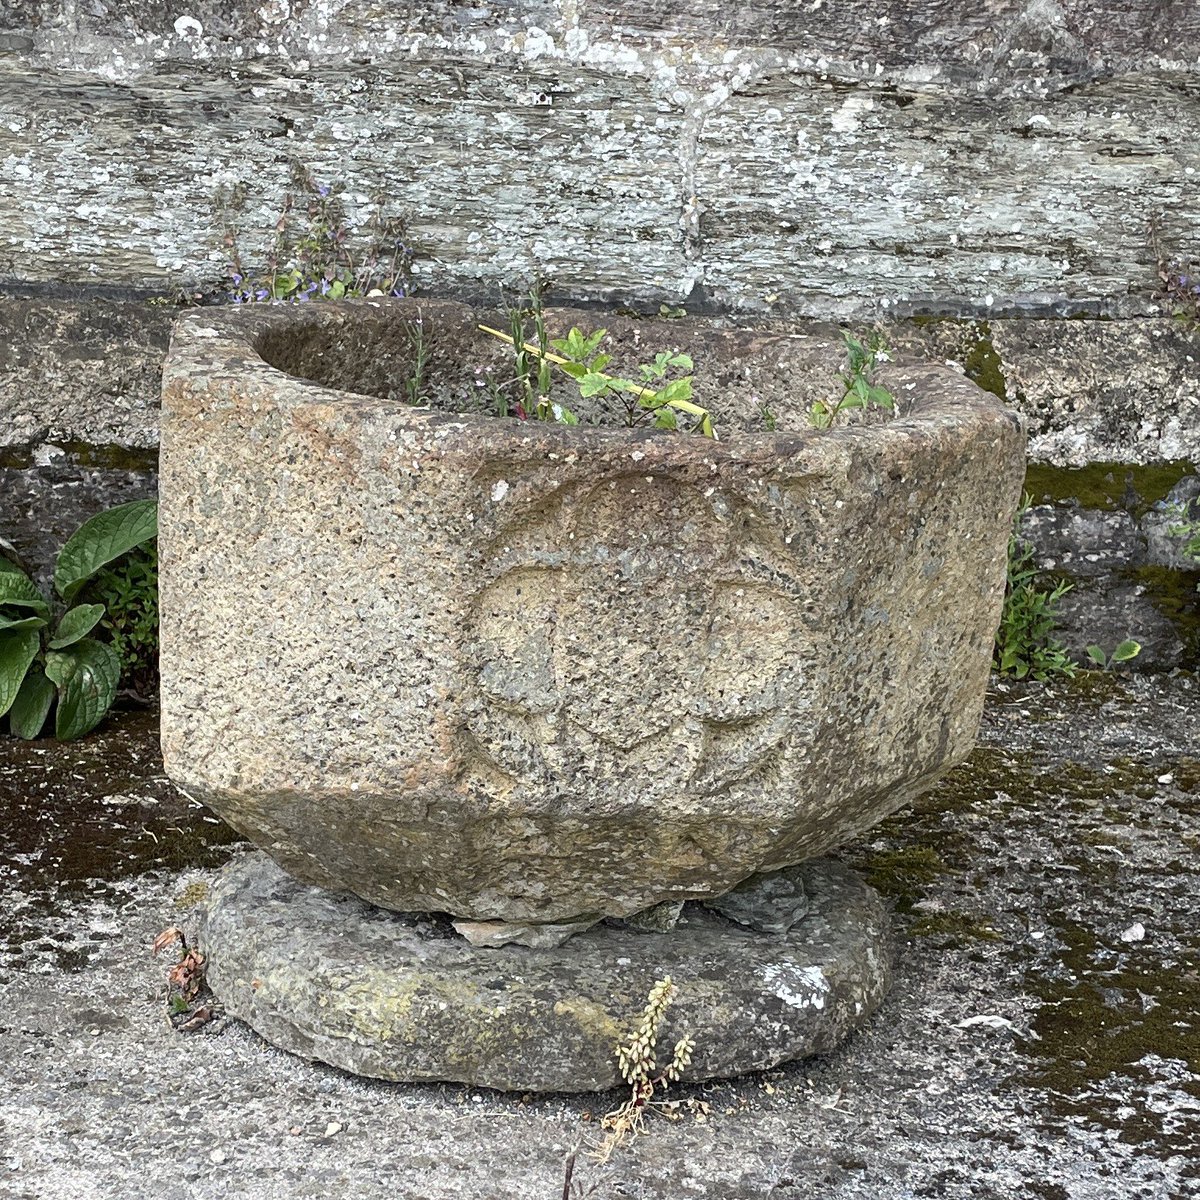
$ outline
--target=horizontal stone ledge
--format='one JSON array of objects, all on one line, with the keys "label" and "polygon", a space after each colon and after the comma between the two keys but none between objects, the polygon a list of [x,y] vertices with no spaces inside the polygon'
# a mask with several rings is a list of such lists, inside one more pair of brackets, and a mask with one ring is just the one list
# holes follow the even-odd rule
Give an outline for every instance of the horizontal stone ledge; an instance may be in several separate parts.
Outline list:
[{"label": "horizontal stone ledge", "polygon": [[[1200,332],[1170,317],[1119,321],[1059,320],[941,320],[894,322],[886,332],[897,353],[957,363],[984,388],[1005,396],[1030,421],[1030,460],[1064,466],[1101,462],[1140,464],[1186,460],[1200,463]],[[107,446],[125,450],[153,450],[158,444],[158,406],[162,363],[177,308],[134,301],[64,300],[0,297],[0,446],[10,467],[37,465],[37,457],[56,454],[39,447]],[[761,322],[771,332],[814,327],[813,322]],[[664,338],[682,344],[684,325],[672,321],[661,329]],[[603,311],[596,310],[595,326],[603,324]]]}]

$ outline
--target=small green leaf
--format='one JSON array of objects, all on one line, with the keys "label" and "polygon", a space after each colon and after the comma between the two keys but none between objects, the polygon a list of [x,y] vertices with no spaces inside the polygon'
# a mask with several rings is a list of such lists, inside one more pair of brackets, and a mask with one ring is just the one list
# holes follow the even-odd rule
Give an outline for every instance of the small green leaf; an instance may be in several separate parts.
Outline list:
[{"label": "small green leaf", "polygon": [[0,630],[0,717],[9,711],[19,692],[29,668],[40,648],[40,636],[34,629]]},{"label": "small green leaf", "polygon": [[335,301],[343,299],[346,294],[346,284],[340,280],[335,280],[330,286],[328,294],[328,298]]},{"label": "small green leaf", "polygon": [[588,366],[589,371],[598,373],[603,371],[606,366],[612,361],[612,356],[605,354],[600,354],[590,360]]},{"label": "small green leaf", "polygon": [[36,663],[31,665],[9,713],[10,730],[16,736],[27,740],[35,738],[41,733],[55,696],[55,689]]},{"label": "small green leaf", "polygon": [[691,372],[694,368],[693,358],[683,353],[674,355],[671,361],[671,365],[676,368]]},{"label": "small green leaf", "polygon": [[560,364],[562,370],[572,377],[578,380],[588,373],[588,367],[582,363],[573,361]]},{"label": "small green leaf", "polygon": [[1112,662],[1117,663],[1130,661],[1139,654],[1142,647],[1138,642],[1132,639],[1127,639],[1117,646],[1112,655]]},{"label": "small green leaf", "polygon": [[48,643],[49,649],[60,649],[70,645],[88,634],[99,622],[105,614],[105,607],[101,604],[87,604],[75,607],[67,611],[60,621],[52,639]]},{"label": "small green leaf", "polygon": [[664,406],[655,414],[655,427],[662,429],[673,430],[677,429],[677,419],[675,413],[670,407]]},{"label": "small green leaf", "polygon": [[668,383],[656,393],[659,403],[672,404],[679,401],[690,400],[693,394],[692,385],[693,381],[690,377],[685,379],[675,380]]},{"label": "small green leaf", "polygon": [[[73,660],[72,670],[61,673],[56,721],[56,735],[61,741],[77,738],[93,729],[103,718],[115,697],[120,675],[120,660],[111,646],[91,639],[83,639],[64,651],[51,652]],[[50,657],[48,653],[46,673],[51,679]]]},{"label": "small green leaf", "polygon": [[1105,653],[1099,645],[1090,645],[1086,647],[1086,653],[1089,659],[1101,668],[1105,667],[1108,661]]},{"label": "small green leaf", "polygon": [[157,536],[157,503],[152,500],[137,500],[105,511],[85,522],[67,542],[58,556],[54,576],[55,589],[69,603],[91,576],[101,567]]},{"label": "small green leaf", "polygon": [[612,385],[621,381],[613,381],[604,376],[594,373],[588,373],[579,379],[579,384],[581,395],[587,397],[599,395],[609,391]]}]

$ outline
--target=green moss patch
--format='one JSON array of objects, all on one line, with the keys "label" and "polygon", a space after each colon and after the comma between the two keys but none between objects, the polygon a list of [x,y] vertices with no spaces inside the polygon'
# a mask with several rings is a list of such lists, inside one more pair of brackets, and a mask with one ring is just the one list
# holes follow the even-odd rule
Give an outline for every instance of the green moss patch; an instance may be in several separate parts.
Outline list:
[{"label": "green moss patch", "polygon": [[1196,471],[1196,465],[1184,459],[1170,462],[1144,465],[1097,463],[1077,468],[1063,468],[1037,463],[1028,464],[1024,486],[1035,504],[1070,505],[1106,511],[1125,510],[1140,518],[1157,503],[1163,501],[1180,480]]}]

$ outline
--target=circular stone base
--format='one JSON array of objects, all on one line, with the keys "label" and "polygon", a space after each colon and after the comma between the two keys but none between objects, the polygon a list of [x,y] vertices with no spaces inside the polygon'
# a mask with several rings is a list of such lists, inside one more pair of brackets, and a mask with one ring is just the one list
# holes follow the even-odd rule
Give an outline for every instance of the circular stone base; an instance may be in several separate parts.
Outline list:
[{"label": "circular stone base", "polygon": [[294,881],[262,853],[251,853],[231,863],[211,892],[199,934],[210,984],[227,1009],[276,1046],[354,1073],[397,1081],[443,1080],[520,1091],[596,1091],[620,1085],[615,1049],[630,1040],[654,982],[669,974],[679,990],[660,1033],[659,1060],[668,1060],[675,1040],[688,1033],[697,1043],[685,1081],[732,1076],[831,1049],[878,1006],[890,982],[887,916],[877,894],[839,863],[819,859],[801,868],[810,912],[786,934],[759,934],[691,902],[671,932],[649,933],[602,923],[553,949],[471,947],[442,916],[396,913]]}]

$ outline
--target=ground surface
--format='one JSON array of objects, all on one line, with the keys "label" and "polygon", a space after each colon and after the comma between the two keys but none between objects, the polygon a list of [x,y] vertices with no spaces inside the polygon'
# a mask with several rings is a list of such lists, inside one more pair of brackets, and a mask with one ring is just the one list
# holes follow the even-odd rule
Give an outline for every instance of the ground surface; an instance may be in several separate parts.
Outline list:
[{"label": "ground surface", "polygon": [[[574,1180],[596,1197],[712,1197],[716,1200],[899,1200],[911,1197],[1154,1200],[1200,1196],[1200,683],[1186,676],[1085,680],[1066,689],[993,689],[978,751],[912,809],[900,813],[843,853],[896,903],[897,980],[876,1019],[834,1055],[732,1083],[683,1088],[680,1120],[655,1120],[647,1135],[599,1167],[581,1156]],[[386,1085],[357,1079],[274,1052],[243,1027],[218,1021],[191,1035],[171,1031],[162,1004],[165,964],[149,957],[149,942],[162,927],[188,921],[188,908],[235,845],[223,826],[176,795],[160,774],[152,714],[124,714],[99,736],[70,746],[0,744],[0,1197],[37,1200],[342,1197],[549,1198],[563,1195],[563,1157],[620,1097],[519,1097],[455,1087]]]}]

